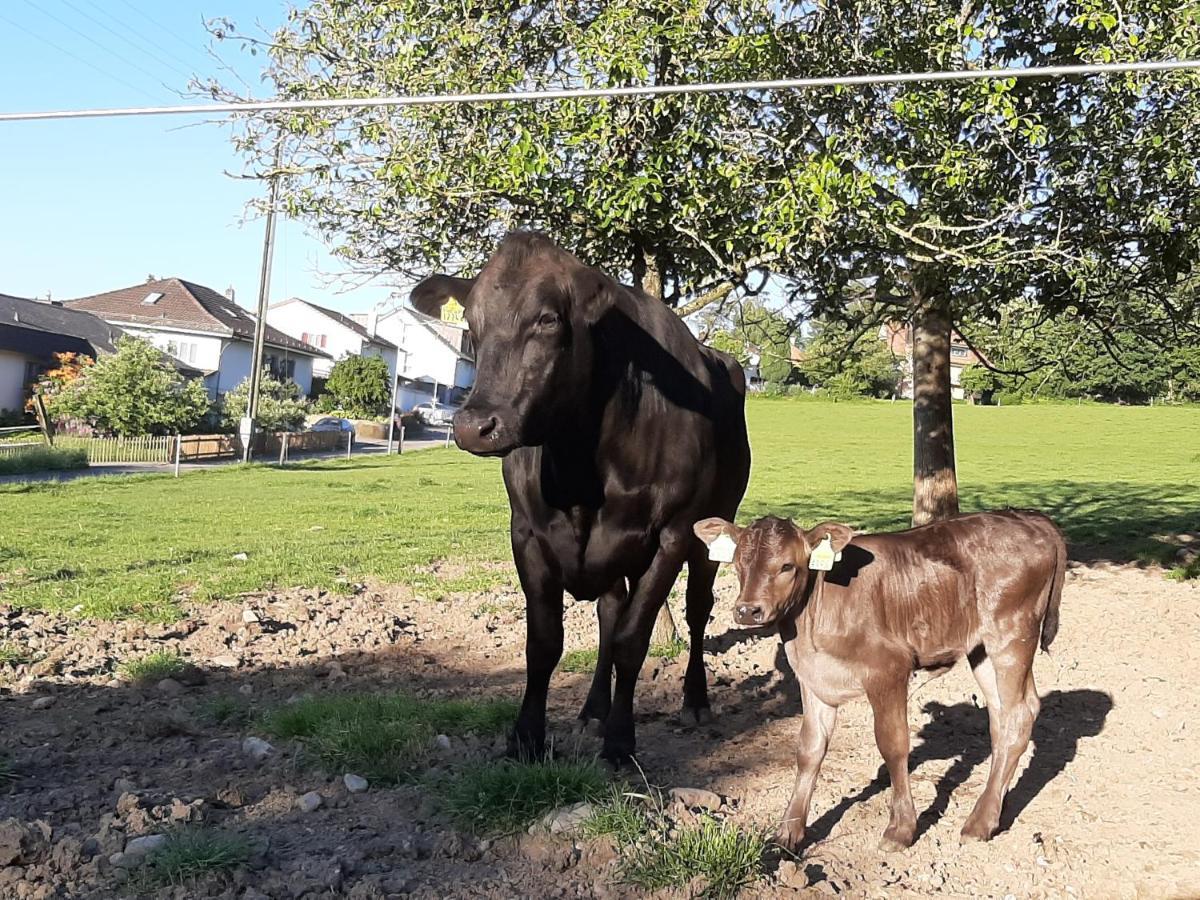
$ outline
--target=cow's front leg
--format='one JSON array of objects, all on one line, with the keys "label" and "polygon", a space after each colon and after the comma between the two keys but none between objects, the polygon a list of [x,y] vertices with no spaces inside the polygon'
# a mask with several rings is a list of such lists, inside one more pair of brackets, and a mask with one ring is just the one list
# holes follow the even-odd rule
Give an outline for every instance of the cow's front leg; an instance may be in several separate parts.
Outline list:
[{"label": "cow's front leg", "polygon": [[646,657],[656,617],[679,573],[690,535],[664,535],[658,551],[646,572],[632,585],[630,599],[613,635],[613,661],[616,673],[613,703],[606,726],[602,757],[615,764],[625,762],[633,756],[636,748],[633,712],[633,699],[637,678]]},{"label": "cow's front leg", "polygon": [[628,599],[628,594],[625,579],[621,578],[613,588],[600,596],[597,601],[597,613],[599,628],[599,639],[597,661],[590,690],[579,716],[584,728],[598,734],[603,734],[603,727],[609,715],[612,703],[613,643],[616,627]]},{"label": "cow's front leg", "polygon": [[519,758],[536,759],[544,755],[547,694],[551,676],[561,657],[563,648],[563,586],[551,570],[534,540],[518,542],[514,532],[514,555],[522,588],[526,598],[526,623],[527,627],[526,658],[527,679],[525,692],[517,721],[508,743],[508,755]]},{"label": "cow's front leg", "polygon": [[837,708],[824,703],[809,689],[802,684],[801,691],[804,712],[796,758],[796,780],[792,796],[776,835],[776,842],[786,850],[793,851],[798,849],[804,838],[809,809],[819,770],[827,751],[830,738],[836,723]]}]

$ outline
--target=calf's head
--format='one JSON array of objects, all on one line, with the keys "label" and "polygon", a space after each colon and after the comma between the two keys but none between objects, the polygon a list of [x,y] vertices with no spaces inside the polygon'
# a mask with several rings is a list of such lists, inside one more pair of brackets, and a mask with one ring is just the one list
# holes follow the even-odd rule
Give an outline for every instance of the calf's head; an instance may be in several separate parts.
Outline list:
[{"label": "calf's head", "polygon": [[756,626],[772,624],[796,609],[806,595],[810,581],[818,574],[809,567],[812,551],[828,536],[834,553],[840,553],[853,537],[852,529],[840,523],[824,522],[806,531],[785,518],[763,517],[742,528],[720,518],[708,518],[694,524],[695,535],[710,547],[724,536],[735,543],[733,562],[741,587],[735,607],[735,621],[742,625]]},{"label": "calf's head", "polygon": [[610,303],[610,280],[538,234],[518,232],[509,235],[474,280],[436,274],[415,286],[410,299],[417,310],[433,315],[453,296],[462,306],[476,346],[476,378],[472,393],[453,421],[457,446],[478,455],[502,456],[519,446],[536,446],[571,427],[571,418],[587,397],[593,354],[591,328]]}]

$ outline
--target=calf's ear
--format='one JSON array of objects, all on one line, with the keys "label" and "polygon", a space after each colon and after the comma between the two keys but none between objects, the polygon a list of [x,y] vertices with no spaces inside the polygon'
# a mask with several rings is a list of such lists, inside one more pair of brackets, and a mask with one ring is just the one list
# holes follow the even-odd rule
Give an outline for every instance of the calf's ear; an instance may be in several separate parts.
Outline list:
[{"label": "calf's ear", "polygon": [[695,523],[693,529],[696,536],[707,545],[710,544],[723,534],[728,535],[736,544],[744,529],[719,517],[713,517],[704,519]]},{"label": "calf's ear", "polygon": [[852,540],[854,533],[853,529],[846,525],[833,522],[823,522],[804,532],[805,541],[811,549],[816,546],[829,535],[831,544],[834,553],[839,553]]},{"label": "calf's ear", "polygon": [[580,264],[570,275],[569,286],[572,304],[579,313],[588,326],[597,323],[613,305],[613,292],[618,286],[613,280],[595,268]]},{"label": "calf's ear", "polygon": [[410,302],[415,309],[427,315],[438,316],[442,306],[452,298],[465,308],[469,305],[469,296],[475,280],[439,274],[435,274],[425,279],[415,286],[410,295]]}]

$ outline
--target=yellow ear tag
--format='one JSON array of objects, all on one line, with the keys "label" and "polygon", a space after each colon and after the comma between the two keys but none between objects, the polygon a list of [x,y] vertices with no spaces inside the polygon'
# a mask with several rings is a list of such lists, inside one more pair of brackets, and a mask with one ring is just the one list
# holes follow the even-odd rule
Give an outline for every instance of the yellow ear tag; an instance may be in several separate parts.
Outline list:
[{"label": "yellow ear tag", "polygon": [[729,563],[733,561],[736,543],[729,535],[723,532],[708,545],[708,559],[723,563]]},{"label": "yellow ear tag", "polygon": [[811,553],[809,563],[809,569],[816,571],[828,571],[832,569],[834,562],[841,558],[841,554],[833,551],[830,535],[826,535]]}]

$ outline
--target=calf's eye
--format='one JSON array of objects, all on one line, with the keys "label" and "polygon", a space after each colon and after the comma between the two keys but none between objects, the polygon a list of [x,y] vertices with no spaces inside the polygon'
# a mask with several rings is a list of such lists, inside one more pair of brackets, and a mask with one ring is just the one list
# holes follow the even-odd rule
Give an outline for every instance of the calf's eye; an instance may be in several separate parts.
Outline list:
[{"label": "calf's eye", "polygon": [[558,314],[548,312],[541,315],[538,320],[538,324],[543,327],[552,327],[557,326],[560,320]]},{"label": "calf's eye", "polygon": [[780,572],[785,573],[792,572],[795,568],[794,564],[790,563],[785,563],[781,568]]}]

